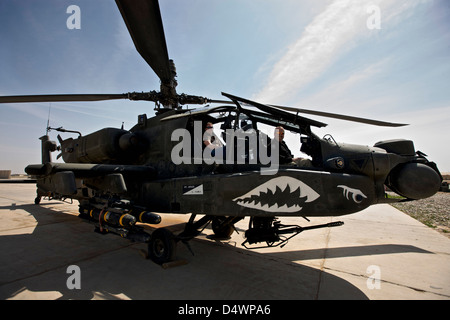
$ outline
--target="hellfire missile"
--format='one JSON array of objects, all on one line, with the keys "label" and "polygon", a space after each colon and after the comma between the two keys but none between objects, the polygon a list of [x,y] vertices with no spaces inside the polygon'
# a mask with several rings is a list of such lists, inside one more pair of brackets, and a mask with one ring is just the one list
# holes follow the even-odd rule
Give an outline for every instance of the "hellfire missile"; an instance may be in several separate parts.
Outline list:
[{"label": "hellfire missile", "polygon": [[147,211],[143,210],[139,210],[134,209],[127,212],[135,216],[138,222],[146,223],[151,224],[158,224],[162,221],[160,215]]},{"label": "hellfire missile", "polygon": [[128,213],[121,213],[110,211],[107,209],[99,210],[101,209],[92,208],[94,209],[84,209],[82,213],[88,214],[92,220],[97,221],[101,224],[106,223],[118,226],[129,227],[134,226],[136,222],[136,218],[132,215]]}]

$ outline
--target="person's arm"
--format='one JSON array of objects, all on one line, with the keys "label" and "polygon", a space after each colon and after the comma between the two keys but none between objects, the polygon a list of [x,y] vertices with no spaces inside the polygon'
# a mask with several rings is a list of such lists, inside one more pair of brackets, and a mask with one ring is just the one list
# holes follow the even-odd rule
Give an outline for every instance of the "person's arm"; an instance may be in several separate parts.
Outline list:
[{"label": "person's arm", "polygon": [[203,138],[203,142],[206,147],[210,149],[214,149],[214,147],[211,141],[212,134],[210,132],[206,131],[204,134]]}]

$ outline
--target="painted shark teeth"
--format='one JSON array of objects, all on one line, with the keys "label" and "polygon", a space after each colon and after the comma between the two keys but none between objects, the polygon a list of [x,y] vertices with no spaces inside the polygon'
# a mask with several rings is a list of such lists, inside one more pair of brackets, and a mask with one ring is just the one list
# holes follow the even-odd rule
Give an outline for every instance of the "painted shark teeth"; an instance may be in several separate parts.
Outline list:
[{"label": "painted shark teeth", "polygon": [[307,202],[311,202],[317,199],[320,195],[307,185],[298,179],[286,176],[282,176],[270,180],[253,189],[247,193],[237,198],[233,199],[238,205],[249,208],[260,210],[267,212],[281,212],[290,213],[300,211],[302,208],[301,204]]}]

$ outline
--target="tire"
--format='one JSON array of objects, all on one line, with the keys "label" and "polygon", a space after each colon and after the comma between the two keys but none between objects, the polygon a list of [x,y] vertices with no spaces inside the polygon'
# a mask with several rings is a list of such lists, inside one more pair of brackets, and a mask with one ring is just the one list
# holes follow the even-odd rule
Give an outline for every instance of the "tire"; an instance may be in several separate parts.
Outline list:
[{"label": "tire", "polygon": [[148,255],[151,260],[156,263],[161,265],[161,264],[172,261],[174,259],[176,251],[176,242],[173,234],[168,230],[164,228],[159,228],[152,233],[151,238],[148,244]]},{"label": "tire", "polygon": [[224,220],[225,222],[226,217],[218,216],[219,217],[214,217],[212,221],[212,229],[216,237],[221,238],[229,238],[234,231],[233,224],[223,225]]}]

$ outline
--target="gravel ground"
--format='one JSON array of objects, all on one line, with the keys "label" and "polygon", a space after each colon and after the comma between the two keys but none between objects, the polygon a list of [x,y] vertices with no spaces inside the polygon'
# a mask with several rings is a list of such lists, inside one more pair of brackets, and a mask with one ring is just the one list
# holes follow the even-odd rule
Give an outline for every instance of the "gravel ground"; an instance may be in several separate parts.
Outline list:
[{"label": "gravel ground", "polygon": [[450,192],[439,192],[429,198],[420,200],[396,203],[391,204],[391,205],[428,226],[435,229],[449,238],[450,238]]}]

